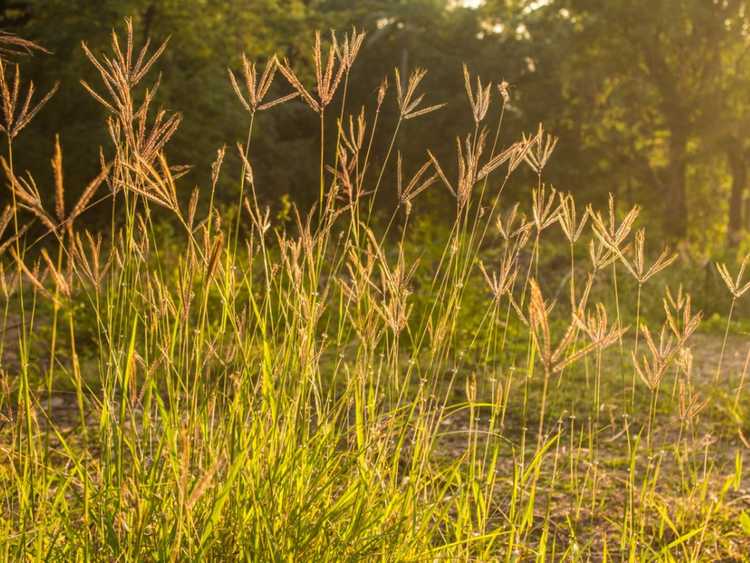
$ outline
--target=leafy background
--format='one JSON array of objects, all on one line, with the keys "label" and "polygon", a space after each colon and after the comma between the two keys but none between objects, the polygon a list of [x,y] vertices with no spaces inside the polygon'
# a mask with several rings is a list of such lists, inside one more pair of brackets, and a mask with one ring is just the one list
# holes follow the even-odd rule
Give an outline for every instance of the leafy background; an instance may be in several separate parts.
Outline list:
[{"label": "leafy background", "polygon": [[[98,154],[90,148],[108,143],[100,106],[81,93],[80,78],[93,78],[94,71],[81,52],[82,39],[97,53],[108,44],[112,27],[133,15],[138,33],[158,41],[171,36],[170,46],[161,62],[160,103],[186,117],[169,153],[173,162],[194,163],[192,183],[204,183],[217,148],[243,138],[248,122],[228,83],[226,67],[238,69],[241,52],[260,62],[275,53],[288,57],[304,76],[311,78],[309,44],[314,29],[344,29],[355,24],[369,34],[351,80],[349,109],[355,113],[359,105],[372,102],[380,80],[391,73],[394,61],[404,70],[420,66],[430,69],[426,83],[432,103],[447,102],[452,108],[401,134],[398,143],[406,162],[422,162],[425,142],[444,159],[453,151],[452,132],[458,133],[468,110],[463,99],[461,63],[488,80],[510,82],[513,100],[507,131],[533,131],[539,122],[562,139],[548,177],[558,188],[575,193],[579,200],[602,203],[610,191],[623,206],[641,202],[660,236],[685,241],[686,252],[699,259],[718,252],[726,245],[742,247],[750,217],[747,170],[750,146],[746,137],[750,116],[749,11],[745,0],[485,0],[220,0],[18,0],[0,2],[0,27],[42,43],[54,53],[25,61],[26,72],[42,88],[60,80],[61,89],[49,109],[41,114],[19,148],[21,164],[38,174],[46,170],[55,132],[63,136],[69,186],[82,185],[96,171]],[[265,164],[255,172],[263,198],[277,206],[283,196],[306,205],[314,201],[317,183],[314,162],[318,120],[299,103],[287,104],[260,117],[254,151],[257,161]],[[231,174],[219,194],[227,203],[234,200]],[[432,205],[449,205],[438,196]],[[435,127],[445,134],[431,139]],[[273,86],[282,94],[283,80]]]}]

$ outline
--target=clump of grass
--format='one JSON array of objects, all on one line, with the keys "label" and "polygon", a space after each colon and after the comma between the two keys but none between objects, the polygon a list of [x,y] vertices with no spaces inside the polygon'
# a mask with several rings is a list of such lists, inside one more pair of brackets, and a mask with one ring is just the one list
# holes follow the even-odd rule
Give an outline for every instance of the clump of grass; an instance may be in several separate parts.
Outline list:
[{"label": "clump of grass", "polygon": [[[683,292],[668,292],[659,337],[641,320],[641,286],[676,260],[665,250],[647,270],[642,229],[631,242],[637,207],[619,220],[611,198],[606,218],[591,208],[579,219],[574,196],[556,191],[543,176],[558,140],[542,129],[499,147],[505,107],[512,103],[505,82],[493,86],[463,70],[473,121],[468,134],[456,140],[456,175],[425,146],[425,159],[409,177],[398,147],[408,123],[444,107],[423,104],[423,69],[395,79],[395,101],[384,79],[374,99],[374,113],[345,114],[348,74],[365,42],[365,34],[332,35],[326,57],[321,34],[316,34],[313,53],[317,90],[311,94],[287,61],[271,58],[258,80],[256,66],[242,57],[242,87],[231,69],[229,82],[250,118],[246,142],[237,146],[242,168],[236,195],[244,215],[227,222],[216,195],[227,152],[219,149],[207,193],[184,197],[180,178],[186,170],[170,164],[165,153],[182,117],[152,108],[158,81],[147,90],[140,86],[167,47],[136,46],[131,21],[126,21],[124,39],[114,33],[110,55],[83,51],[99,73],[104,90],[83,86],[106,109],[111,145],[101,150],[101,170],[72,207],[66,205],[61,143],[52,155],[54,210],[48,213],[43,192],[31,175],[19,176],[13,167],[13,140],[42,105],[17,108],[20,77],[10,87],[0,66],[8,152],[2,165],[13,200],[0,219],[2,266],[0,274],[4,352],[0,382],[0,545],[7,559],[312,560],[480,560],[701,559],[739,556],[749,544],[742,534],[744,453],[738,440],[715,431],[736,426],[742,440],[741,405],[746,366],[734,391],[710,390],[693,368],[691,341],[700,321]],[[292,224],[277,224],[257,196],[251,143],[255,114],[299,98],[320,115],[320,200],[310,213],[294,208]],[[609,346],[631,346],[617,292],[617,262],[638,282],[630,393],[624,393]],[[433,261],[416,245],[415,222],[446,196],[454,200],[438,214],[446,228]],[[382,106],[393,101],[400,110],[379,168],[372,157]],[[108,203],[112,225],[107,233],[88,233],[75,221],[85,210]],[[536,177],[529,202],[509,203],[501,195],[524,166]],[[373,216],[373,201],[379,189],[394,189],[397,204],[388,223]],[[571,256],[568,275],[557,276],[545,265],[545,254],[559,245]],[[334,155],[325,155],[328,108],[334,107],[341,91]],[[166,209],[179,229],[171,241],[153,221],[153,206]],[[270,102],[264,101],[278,70],[294,91]],[[582,279],[574,258],[579,247],[588,248],[591,262]],[[598,298],[609,294],[615,292],[616,322]],[[588,382],[591,358],[597,370],[593,390]],[[649,355],[638,354],[641,333]],[[659,392],[669,380],[677,393]]]}]

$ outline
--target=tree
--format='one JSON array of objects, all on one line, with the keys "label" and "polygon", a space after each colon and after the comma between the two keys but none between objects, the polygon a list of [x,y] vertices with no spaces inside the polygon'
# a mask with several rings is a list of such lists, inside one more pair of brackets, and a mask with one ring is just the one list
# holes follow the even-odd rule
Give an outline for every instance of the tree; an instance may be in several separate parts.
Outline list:
[{"label": "tree", "polygon": [[[658,2],[647,0],[613,0],[603,3],[596,0],[555,0],[543,8],[563,15],[574,26],[575,34],[564,73],[573,102],[570,109],[588,124],[596,139],[611,138],[609,146],[620,158],[624,167],[631,169],[641,185],[655,185],[663,203],[663,230],[670,238],[683,239],[688,235],[688,166],[699,162],[708,154],[723,151],[737,118],[737,107],[748,105],[747,92],[737,93],[738,79],[747,68],[748,18],[745,2],[741,0],[665,0]],[[722,103],[731,91],[736,101],[731,104]]]}]

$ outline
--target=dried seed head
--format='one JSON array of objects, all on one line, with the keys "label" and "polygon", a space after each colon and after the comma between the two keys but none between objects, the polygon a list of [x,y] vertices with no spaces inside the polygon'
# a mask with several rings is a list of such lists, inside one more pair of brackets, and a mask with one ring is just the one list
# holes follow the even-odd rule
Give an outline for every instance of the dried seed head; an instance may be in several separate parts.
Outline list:
[{"label": "dried seed head", "polygon": [[[346,68],[347,72],[352,68],[366,36],[365,32],[358,31],[353,25],[351,32],[344,35],[344,40],[338,53],[341,62]],[[334,46],[338,45],[334,34],[333,36]]]},{"label": "dried seed head", "polygon": [[[540,124],[536,135],[528,138],[531,150],[527,151],[525,158],[525,162],[531,167],[533,171],[540,175],[547,164],[557,144],[558,139],[549,134],[545,134],[542,124]],[[527,140],[525,136],[523,140]]]},{"label": "dried seed head", "polygon": [[[506,162],[512,163],[519,158],[519,154],[525,150],[523,144],[518,141],[498,154],[489,159],[479,171],[477,175],[477,180],[479,181],[484,179],[503,164]],[[509,175],[514,168],[510,165],[507,174]]]},{"label": "dried seed head", "polygon": [[558,220],[559,203],[556,207],[555,202],[557,193],[554,187],[550,187],[550,192],[547,197],[546,187],[543,183],[541,186],[532,190],[532,202],[533,222],[539,234]]},{"label": "dried seed head", "polygon": [[164,110],[157,112],[152,124],[149,124],[150,109],[160,83],[159,77],[151,88],[146,89],[141,105],[136,107],[133,92],[163,53],[169,41],[164,41],[153,53],[149,54],[150,39],[146,40],[138,55],[134,57],[134,37],[132,20],[128,17],[125,21],[126,29],[126,41],[124,51],[120,45],[120,40],[116,32],[112,32],[111,54],[98,57],[82,41],[82,47],[86,56],[99,73],[106,95],[101,95],[85,81],[81,81],[82,85],[92,97],[114,116],[115,120],[108,120],[110,134],[116,146],[125,143],[136,157],[152,163],[182,122],[179,114],[168,115]]},{"label": "dried seed head", "polygon": [[589,256],[592,263],[593,270],[597,272],[602,270],[616,261],[619,255],[610,249],[610,248],[600,241],[591,240],[589,243]]},{"label": "dried seed head", "polygon": [[551,335],[548,317],[548,309],[536,280],[531,279],[529,284],[530,290],[530,298],[528,312],[529,322],[533,332],[532,333],[536,346],[539,351],[543,361],[549,365],[552,356],[551,343]]},{"label": "dried seed head", "polygon": [[402,84],[401,76],[397,67],[394,71],[397,94],[397,101],[401,117],[406,120],[425,115],[442,108],[447,104],[439,104],[417,109],[424,97],[424,94],[416,96],[416,90],[427,73],[425,69],[417,68],[411,73],[405,87]]},{"label": "dried seed head", "polygon": [[463,69],[465,87],[470,106],[471,107],[474,120],[477,125],[484,119],[488,111],[491,99],[491,84],[487,84],[484,88],[482,84],[481,79],[477,74],[476,81],[476,92],[473,91],[468,67],[464,64]]},{"label": "dried seed head", "polygon": [[54,298],[44,286],[43,281],[44,283],[43,275],[40,275],[39,261],[34,265],[33,269],[29,269],[22,258],[18,255],[13,247],[10,247],[10,253],[16,262],[20,270],[33,287],[33,288],[52,300]]},{"label": "dried seed head", "polygon": [[[553,350],[552,345],[548,316],[552,306],[546,305],[536,282],[533,278],[530,282],[531,295],[529,306],[529,322],[532,337],[545,367],[548,373],[559,373],[568,366],[597,349],[603,348],[612,344],[622,335],[624,329],[613,329],[607,334],[606,327],[606,312],[602,306],[597,307],[598,317],[591,317],[588,324],[584,323],[577,315],[573,316],[565,332]],[[576,341],[578,331],[582,328],[587,332],[592,325],[597,331],[589,343],[571,352],[571,348]],[[585,306],[584,301],[588,296],[588,289],[581,304],[581,309]]]},{"label": "dried seed head", "polygon": [[10,183],[10,189],[14,193],[20,207],[26,209],[36,216],[47,229],[51,232],[56,232],[57,226],[53,220],[44,209],[41,196],[39,190],[33,177],[28,173],[25,178],[16,176],[5,158],[1,158],[0,163]]},{"label": "dried seed head", "polygon": [[739,270],[735,278],[733,280],[725,263],[716,263],[716,268],[734,299],[740,299],[750,288],[750,282],[743,283],[744,272],[750,259],[750,254],[744,256],[740,264]]},{"label": "dried seed head", "polygon": [[501,236],[507,243],[514,239],[518,239],[519,243],[519,249],[526,245],[533,226],[532,222],[527,221],[525,215],[518,212],[520,204],[516,203],[508,212],[505,217],[498,215],[496,222],[496,227]]},{"label": "dried seed head", "polygon": [[[132,18],[125,18],[126,32],[126,45],[124,53],[120,46],[120,41],[116,31],[112,31],[112,57],[102,56],[101,61],[92,53],[86,44],[82,41],[82,46],[86,55],[102,76],[106,87],[112,93],[117,92],[116,88],[123,87],[131,89],[139,84],[163,53],[170,39],[165,40],[152,54],[148,53],[151,43],[150,37],[145,42],[134,61],[133,59],[134,47],[134,34]],[[118,94],[124,94],[123,90]]]},{"label": "dried seed head", "polygon": [[221,170],[225,155],[226,151],[226,145],[217,150],[217,156],[215,160],[211,166],[211,180],[212,188],[215,188],[218,182],[220,176]]},{"label": "dried seed head", "polygon": [[567,239],[571,245],[576,243],[581,236],[589,216],[588,213],[584,213],[579,223],[577,217],[575,202],[572,194],[564,194],[560,192],[559,195],[560,203],[559,203],[557,219]]},{"label": "dried seed head", "polygon": [[640,229],[635,233],[634,256],[632,264],[627,260],[619,248],[617,250],[620,258],[626,268],[636,280],[639,284],[643,284],[658,273],[667,268],[677,259],[678,255],[671,253],[669,248],[665,247],[652,265],[648,268],[645,267],[645,229]]},{"label": "dried seed head", "polygon": [[591,217],[594,234],[599,240],[604,245],[612,252],[619,256],[622,252],[622,247],[641,209],[637,206],[632,207],[619,225],[617,224],[614,197],[610,192],[608,202],[608,220],[607,222],[599,212],[594,212],[590,205],[587,209],[587,211]]},{"label": "dried seed head", "polygon": [[504,105],[508,104],[510,101],[510,91],[509,93],[510,86],[507,81],[503,80],[497,85],[498,89],[500,95]]},{"label": "dried seed head", "polygon": [[517,278],[518,270],[516,256],[509,253],[506,254],[501,262],[497,271],[493,271],[491,276],[487,271],[482,261],[479,262],[479,268],[489,288],[495,302],[499,302],[504,295],[510,294]]},{"label": "dried seed head", "polygon": [[15,65],[15,73],[12,84],[6,73],[7,65],[0,59],[0,96],[2,104],[2,113],[0,121],[0,130],[13,140],[26,127],[57,91],[60,83],[55,83],[52,89],[37,102],[33,103],[35,88],[33,81],[28,83],[26,95],[21,100],[21,78],[19,65]]},{"label": "dried seed head", "polygon": [[87,245],[86,247],[80,235],[75,235],[73,247],[73,267],[80,277],[86,278],[97,290],[101,288],[104,279],[113,261],[114,256],[111,252],[106,260],[102,261],[102,235],[98,233],[95,239],[87,230],[85,234]]},{"label": "dried seed head", "polygon": [[648,348],[649,356],[643,354],[640,360],[636,357],[635,352],[631,353],[636,371],[641,379],[652,392],[658,388],[669,366],[681,348],[668,328],[668,324],[666,322],[662,327],[659,338],[658,347],[649,329],[645,324],[641,324],[641,332]]},{"label": "dried seed head", "polygon": [[381,82],[378,89],[377,100],[377,107],[379,111],[385,98],[388,88],[389,83],[386,75]]},{"label": "dried seed head", "polygon": [[278,61],[275,55],[267,62],[258,82],[256,64],[249,61],[243,52],[241,59],[242,63],[242,71],[246,93],[244,95],[232,70],[228,68],[228,74],[231,85],[242,105],[248,113],[253,114],[257,111],[263,111],[284,103],[298,96],[300,92],[294,92],[267,102],[263,101],[268,93],[277,69],[279,68]]},{"label": "dried seed head", "polygon": [[236,146],[238,154],[243,164],[243,168],[245,175],[245,179],[250,185],[254,185],[254,179],[253,168],[246,155],[245,156],[245,151],[241,145],[237,142]]},{"label": "dried seed head", "polygon": [[48,254],[46,249],[42,248],[41,254],[47,266],[47,270],[51,275],[56,287],[60,294],[66,297],[69,297],[71,293],[71,289],[69,283],[53,263]]},{"label": "dried seed head", "polygon": [[699,394],[695,392],[690,383],[685,383],[682,379],[679,383],[679,410],[681,419],[686,420],[691,427],[698,416],[709,404],[709,399],[701,400]]},{"label": "dried seed head", "polygon": [[471,404],[475,403],[477,398],[477,383],[475,374],[471,374],[467,379],[465,383],[466,388],[465,388],[467,400]]},{"label": "dried seed head", "polygon": [[422,165],[412,177],[406,186],[403,186],[402,157],[399,150],[397,157],[397,194],[401,203],[405,204],[409,204],[420,194],[436,182],[439,177],[437,173],[431,175],[425,178],[426,175],[432,164],[429,160]]},{"label": "dried seed head", "polygon": [[[316,80],[317,99],[305,88],[294,72],[288,60],[284,59],[279,65],[279,69],[290,84],[310,107],[317,113],[323,112],[331,102],[342,79],[351,67],[364,39],[364,34],[358,33],[355,28],[351,36],[345,36],[343,51],[339,49],[339,44],[334,32],[331,30],[331,44],[325,57],[322,49],[320,32],[316,32],[313,53],[313,58]],[[338,58],[339,64],[335,65]]]},{"label": "dried seed head", "polygon": [[224,241],[223,233],[219,231],[208,258],[206,266],[206,280],[211,280],[213,277],[219,265]]},{"label": "dried seed head", "polygon": [[666,318],[666,322],[673,334],[677,339],[680,346],[684,347],[687,341],[690,337],[697,329],[702,319],[702,313],[692,314],[690,295],[686,294],[682,295],[681,288],[676,301],[667,288],[667,294],[663,301]]},{"label": "dried seed head", "polygon": [[375,303],[375,308],[378,314],[395,334],[402,332],[406,327],[412,311],[412,307],[408,300],[411,293],[410,285],[419,261],[414,261],[411,265],[407,265],[406,258],[402,247],[399,247],[398,257],[395,266],[390,266],[383,250],[374,234],[368,228],[367,232],[371,250],[377,258],[377,264],[380,275],[380,283],[378,288],[381,298],[380,303]]},{"label": "dried seed head", "polygon": [[55,210],[58,221],[62,221],[65,217],[64,200],[64,187],[63,176],[62,153],[59,135],[55,135],[55,142],[54,155],[51,162],[53,170],[55,189]]},{"label": "dried seed head", "polygon": [[126,164],[126,167],[141,181],[131,183],[129,189],[149,200],[175,213],[178,217],[182,217],[177,196],[175,178],[164,154],[160,153],[158,157],[158,168],[143,158],[138,158],[134,164]]},{"label": "dried seed head", "polygon": [[0,31],[0,61],[5,61],[10,58],[20,56],[31,55],[35,52],[50,54],[50,51],[31,41],[22,38],[14,34],[4,31]]}]

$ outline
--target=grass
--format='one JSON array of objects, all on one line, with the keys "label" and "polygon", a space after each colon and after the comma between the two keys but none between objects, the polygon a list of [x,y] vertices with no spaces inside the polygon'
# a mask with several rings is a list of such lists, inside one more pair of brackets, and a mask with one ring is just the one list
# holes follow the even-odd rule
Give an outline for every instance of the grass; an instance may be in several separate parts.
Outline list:
[{"label": "grass", "polygon": [[[498,560],[743,560],[750,549],[750,507],[747,486],[747,364],[733,352],[745,344],[728,329],[720,344],[698,331],[701,317],[680,287],[663,294],[652,280],[675,261],[667,249],[648,267],[644,231],[633,232],[639,209],[620,214],[612,197],[607,211],[577,210],[575,199],[548,186],[543,173],[558,141],[542,129],[507,146],[500,145],[508,85],[487,86],[464,70],[474,124],[458,144],[454,173],[430,152],[415,166],[403,162],[395,140],[411,119],[425,119],[443,106],[422,103],[422,70],[381,83],[372,117],[347,115],[346,84],[364,37],[356,31],[333,42],[326,58],[318,34],[313,51],[316,89],[305,87],[287,61],[271,60],[258,81],[255,64],[243,60],[243,79],[229,78],[249,116],[247,141],[236,148],[243,175],[239,193],[243,216],[226,222],[216,192],[227,152],[219,150],[207,193],[182,196],[180,168],[169,165],[164,151],[181,117],[152,109],[155,90],[140,85],[165,48],[136,50],[131,22],[106,56],[83,50],[101,74],[102,86],[83,85],[107,109],[111,146],[102,152],[102,170],[72,207],[65,203],[62,147],[53,156],[55,206],[50,213],[33,178],[14,170],[13,141],[41,105],[25,104],[1,73],[7,152],[2,161],[13,200],[3,216],[2,324],[4,349],[0,384],[0,548],[5,560]],[[320,116],[320,199],[308,214],[294,209],[292,224],[275,222],[256,196],[252,145],[256,113],[299,98]],[[380,110],[394,91],[400,112],[379,167],[373,155]],[[531,206],[504,201],[507,183],[531,171]],[[112,215],[109,232],[89,234],[76,219],[92,206]],[[433,217],[424,204],[436,190],[451,194],[451,220]],[[372,204],[377,191],[395,190],[397,206],[381,222]],[[291,94],[265,103],[276,69],[289,82]],[[732,309],[747,288],[722,265],[719,269],[732,295]],[[174,234],[166,238],[157,216],[171,215]],[[324,127],[339,102],[337,130]],[[546,257],[562,255],[566,268],[552,268]],[[335,138],[335,153],[324,149]]]}]

